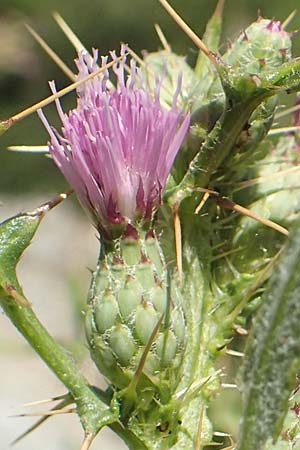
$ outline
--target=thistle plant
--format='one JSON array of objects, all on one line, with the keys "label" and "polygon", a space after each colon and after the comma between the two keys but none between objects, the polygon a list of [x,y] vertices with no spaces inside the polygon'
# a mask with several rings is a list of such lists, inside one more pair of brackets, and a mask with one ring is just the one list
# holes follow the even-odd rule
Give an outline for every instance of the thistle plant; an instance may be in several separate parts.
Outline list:
[{"label": "thistle plant", "polygon": [[[231,347],[235,335],[248,335],[244,359],[235,381],[243,399],[240,431],[236,443],[228,434],[222,448],[242,450],[289,449],[299,445],[299,404],[297,400],[300,353],[300,280],[298,269],[300,261],[299,203],[299,112],[282,111],[283,94],[293,94],[300,90],[300,60],[292,56],[292,35],[280,21],[260,17],[237,37],[223,54],[219,54],[223,4],[219,2],[202,39],[196,36],[165,0],[159,1],[200,50],[194,68],[183,58],[173,53],[163,37],[164,50],[139,58],[128,45],[121,45],[120,56],[114,51],[99,60],[97,50],[90,54],[81,46],[76,61],[78,71],[75,84],[59,93],[51,82],[52,96],[34,107],[1,123],[2,132],[35,109],[49,134],[48,152],[71,186],[97,231],[100,245],[99,258],[92,276],[84,317],[87,342],[92,360],[109,384],[105,391],[90,385],[64,350],[51,337],[37,319],[16,278],[15,267],[35,233],[43,216],[72,192],[64,194],[31,212],[18,215],[2,223],[0,229],[0,299],[3,310],[69,391],[56,408],[74,405],[82,424],[85,436],[81,449],[86,450],[103,427],[108,426],[119,435],[132,450],[197,450],[216,444],[216,429],[208,411],[214,399],[227,386],[222,381],[227,368],[218,368],[220,356],[239,354]],[[41,109],[55,99],[62,129],[53,129]],[[75,87],[78,105],[68,113],[63,111],[58,98]],[[273,125],[284,113],[294,120],[291,127],[280,128]]]}]

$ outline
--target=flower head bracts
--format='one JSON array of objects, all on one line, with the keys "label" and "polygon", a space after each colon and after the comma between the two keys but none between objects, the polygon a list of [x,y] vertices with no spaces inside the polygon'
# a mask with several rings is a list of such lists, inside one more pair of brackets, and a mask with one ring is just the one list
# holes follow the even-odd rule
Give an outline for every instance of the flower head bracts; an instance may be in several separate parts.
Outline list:
[{"label": "flower head bracts", "polygon": [[273,33],[280,33],[285,37],[288,33],[284,29],[280,21],[277,21],[273,19],[265,21],[267,22],[265,26],[266,29]]},{"label": "flower head bracts", "polygon": [[[40,111],[40,116],[50,135],[49,150],[55,162],[75,191],[84,207],[91,213],[95,225],[109,235],[109,230],[115,225],[124,225],[140,220],[150,220],[161,201],[161,192],[165,185],[166,180],[189,125],[189,117],[175,106],[180,86],[180,81],[171,110],[164,110],[159,101],[160,85],[158,80],[153,96],[140,82],[140,78],[136,77],[138,69],[132,60],[130,75],[126,78],[124,74],[126,58],[124,45],[121,50],[121,60],[116,57],[115,53],[111,52],[112,59],[116,61],[113,67],[117,80],[115,88],[110,81],[108,69],[102,76],[88,81],[78,89],[77,108],[65,115],[58,100],[56,104],[62,123],[62,135],[51,129],[46,119]],[[93,51],[93,57],[81,53],[76,63],[79,71],[78,79],[83,78],[97,68],[97,52]],[[102,67],[107,63],[107,58],[102,58]],[[50,87],[55,90],[53,82]]]}]

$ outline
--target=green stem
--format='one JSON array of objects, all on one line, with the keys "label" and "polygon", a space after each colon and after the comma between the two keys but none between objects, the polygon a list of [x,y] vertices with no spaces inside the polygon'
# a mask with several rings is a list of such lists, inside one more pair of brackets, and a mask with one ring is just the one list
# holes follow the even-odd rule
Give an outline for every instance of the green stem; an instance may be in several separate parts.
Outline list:
[{"label": "green stem", "polygon": [[100,400],[90,386],[88,382],[85,378],[79,371],[71,357],[65,351],[50,335],[38,319],[32,309],[28,306],[22,305],[10,296],[6,294],[3,289],[0,289],[0,303],[5,312],[12,322],[25,338],[28,342],[71,393],[77,408],[84,429],[86,433],[90,432],[96,434],[102,426],[115,421],[115,418],[107,405]]}]

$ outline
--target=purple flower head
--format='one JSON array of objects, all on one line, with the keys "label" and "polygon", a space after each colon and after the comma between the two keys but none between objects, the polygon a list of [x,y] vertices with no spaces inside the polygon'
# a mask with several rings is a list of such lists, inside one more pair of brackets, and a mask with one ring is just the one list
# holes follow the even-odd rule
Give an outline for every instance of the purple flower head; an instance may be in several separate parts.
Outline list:
[{"label": "purple flower head", "polygon": [[[62,110],[59,101],[55,102],[62,124],[61,135],[50,127],[44,115],[40,111],[39,115],[50,135],[49,150],[54,161],[75,191],[81,203],[92,216],[94,224],[108,236],[115,225],[122,227],[140,220],[150,220],[161,201],[161,193],[175,158],[189,126],[189,117],[175,106],[180,87],[180,80],[174,96],[173,106],[168,110],[162,108],[159,98],[161,81],[157,80],[155,92],[151,94],[146,86],[142,86],[135,62],[131,60],[129,76],[125,77],[126,47],[121,48],[121,59],[117,59],[115,52],[111,52],[111,56],[114,61],[113,70],[117,80],[116,87],[111,83],[107,68],[101,77],[96,77],[80,86],[77,91],[77,107],[66,114]],[[81,54],[76,62],[79,71],[78,80],[97,69],[98,52],[94,50],[93,55]],[[108,57],[102,57],[102,67],[107,63]],[[55,86],[51,82],[51,88],[55,93]]]}]

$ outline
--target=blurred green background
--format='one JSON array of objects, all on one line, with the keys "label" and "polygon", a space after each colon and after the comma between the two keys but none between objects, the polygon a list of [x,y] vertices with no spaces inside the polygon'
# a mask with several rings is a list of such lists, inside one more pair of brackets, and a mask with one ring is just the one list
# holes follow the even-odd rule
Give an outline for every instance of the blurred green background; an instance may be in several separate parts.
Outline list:
[{"label": "blurred green background", "polygon": [[[0,40],[1,44],[0,71],[0,118],[4,119],[48,95],[49,91],[47,81],[55,79],[59,88],[67,84],[68,80],[34,41],[24,26],[25,22],[29,24],[44,37],[44,38],[73,69],[74,50],[53,19],[52,12],[58,11],[83,41],[87,48],[97,47],[103,55],[110,49],[119,47],[120,41],[128,42],[137,52],[143,49],[151,51],[156,50],[160,44],[154,29],[154,23],[159,23],[176,53],[187,55],[191,62],[195,57],[195,47],[168,16],[157,0],[74,0],[70,1],[54,0],[0,0]],[[44,192],[61,189],[65,184],[50,160],[40,155],[23,155],[5,152],[8,145],[32,144],[44,144],[48,138],[36,115],[26,119],[14,127],[0,139],[0,193],[10,192],[14,193],[35,191]],[[224,43],[233,38],[250,22],[256,19],[259,13],[267,17],[284,20],[300,4],[296,0],[227,0],[224,15]],[[197,33],[202,36],[206,22],[213,10],[216,2],[211,0],[173,0],[172,4]],[[299,27],[300,15],[298,12],[290,27],[291,31]],[[52,123],[56,123],[55,113],[50,106],[46,112]],[[65,109],[72,105],[72,94],[64,100]],[[300,42],[296,35],[295,42],[295,54],[299,54]]]}]

